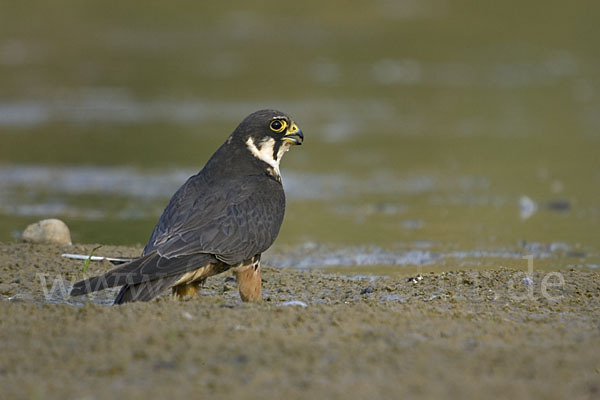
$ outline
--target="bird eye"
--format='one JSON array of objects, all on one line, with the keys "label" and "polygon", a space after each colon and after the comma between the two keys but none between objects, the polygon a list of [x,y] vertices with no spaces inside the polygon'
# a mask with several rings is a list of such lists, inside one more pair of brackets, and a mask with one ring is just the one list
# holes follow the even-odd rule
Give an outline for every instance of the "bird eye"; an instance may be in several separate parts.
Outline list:
[{"label": "bird eye", "polygon": [[275,119],[277,120],[273,120],[270,125],[270,129],[275,132],[278,133],[282,132],[286,127],[287,126],[287,122],[284,120],[283,120]]}]

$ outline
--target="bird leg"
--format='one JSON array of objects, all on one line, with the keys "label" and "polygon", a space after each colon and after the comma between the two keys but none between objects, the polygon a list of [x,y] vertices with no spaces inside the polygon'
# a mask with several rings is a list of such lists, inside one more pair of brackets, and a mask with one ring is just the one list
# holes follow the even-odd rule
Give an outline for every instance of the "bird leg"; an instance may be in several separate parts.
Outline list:
[{"label": "bird leg", "polygon": [[261,287],[260,260],[253,260],[254,262],[250,264],[232,268],[234,274],[238,283],[239,293],[243,302],[260,301],[262,292]]}]

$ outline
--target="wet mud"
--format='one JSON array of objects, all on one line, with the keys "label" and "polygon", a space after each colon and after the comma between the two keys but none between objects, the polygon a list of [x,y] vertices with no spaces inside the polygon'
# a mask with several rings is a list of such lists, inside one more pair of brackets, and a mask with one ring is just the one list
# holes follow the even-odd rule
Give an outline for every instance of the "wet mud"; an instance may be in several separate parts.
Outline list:
[{"label": "wet mud", "polygon": [[[55,246],[10,243],[0,245],[0,386],[3,398],[45,399],[174,398],[372,398],[500,398],[591,399],[600,397],[600,275],[595,271],[565,270],[527,273],[511,269],[459,270],[413,275],[373,276],[340,275],[316,269],[264,267],[262,303],[241,303],[235,282],[228,273],[209,279],[199,296],[180,301],[164,296],[152,302],[110,306],[115,290],[80,298],[70,298],[67,294],[71,284],[82,277],[82,262],[61,258],[63,252],[88,254],[95,245]],[[95,255],[131,257],[140,253],[140,248],[104,246]],[[109,262],[90,263],[88,274],[98,274],[112,267]]]}]

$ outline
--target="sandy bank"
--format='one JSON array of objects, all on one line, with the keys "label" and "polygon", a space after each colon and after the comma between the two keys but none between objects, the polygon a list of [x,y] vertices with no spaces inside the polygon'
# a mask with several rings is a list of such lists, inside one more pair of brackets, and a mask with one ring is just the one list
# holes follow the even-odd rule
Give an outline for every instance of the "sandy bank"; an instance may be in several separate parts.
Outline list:
[{"label": "sandy bank", "polygon": [[[475,398],[599,398],[600,389],[600,275],[594,272],[562,271],[548,278],[548,273],[536,273],[528,283],[521,272],[512,270],[462,271],[426,275],[418,284],[408,283],[406,277],[355,278],[291,269],[264,268],[264,302],[246,305],[238,300],[235,284],[221,275],[209,281],[201,297],[176,302],[167,297],[148,303],[112,307],[101,304],[110,301],[114,292],[81,299],[70,299],[63,294],[71,281],[81,278],[81,263],[59,257],[63,251],[87,253],[94,245],[62,247],[4,243],[0,247],[0,384],[3,398],[156,398],[192,396],[198,398],[398,398],[402,397]],[[104,246],[98,254],[134,257],[141,249]],[[89,273],[98,273],[111,267],[110,263],[94,263]],[[303,305],[284,305],[289,301],[300,301]]]}]

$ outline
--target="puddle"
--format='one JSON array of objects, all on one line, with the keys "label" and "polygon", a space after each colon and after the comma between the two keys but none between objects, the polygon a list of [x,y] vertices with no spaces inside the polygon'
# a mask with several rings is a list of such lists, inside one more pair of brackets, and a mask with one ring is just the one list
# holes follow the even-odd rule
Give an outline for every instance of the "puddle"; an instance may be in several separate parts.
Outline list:
[{"label": "puddle", "polygon": [[[144,202],[153,201],[162,204],[191,176],[198,172],[191,169],[170,169],[158,171],[141,170],[133,168],[119,167],[80,166],[76,168],[34,165],[0,165],[0,212],[11,215],[32,216],[54,215],[58,217],[69,216],[93,220],[106,217],[106,213],[99,209],[85,209],[69,200],[69,196],[77,202],[77,196],[109,196],[137,201],[142,198]],[[393,179],[389,173],[378,171],[369,178],[361,179],[341,174],[317,174],[290,172],[284,172],[284,185],[287,198],[292,201],[311,200],[334,200],[339,198],[358,197],[365,193],[373,194],[406,193],[414,194],[433,190],[436,181],[430,176],[414,176],[401,179]],[[139,213],[144,209],[136,208],[125,209],[119,211],[119,216],[123,219],[153,217]],[[373,210],[367,208],[366,212],[396,213],[396,205],[375,205]],[[393,185],[382,185],[385,180],[394,182]]]}]

